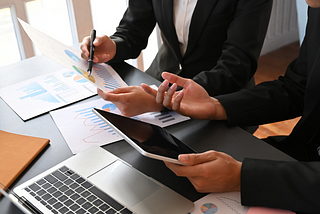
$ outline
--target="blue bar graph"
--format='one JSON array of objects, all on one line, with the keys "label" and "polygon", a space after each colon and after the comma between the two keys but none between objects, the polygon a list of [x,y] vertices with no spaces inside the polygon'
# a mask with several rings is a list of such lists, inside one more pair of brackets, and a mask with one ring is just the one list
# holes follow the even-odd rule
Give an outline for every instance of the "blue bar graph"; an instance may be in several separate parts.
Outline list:
[{"label": "blue bar graph", "polygon": [[94,67],[96,73],[99,77],[103,79],[104,83],[104,87],[107,89],[109,89],[113,90],[117,88],[121,87],[121,86],[109,72],[106,68],[101,65],[97,64]]},{"label": "blue bar graph", "polygon": [[20,99],[23,100],[21,99],[31,98],[48,102],[53,103],[59,103],[61,102],[57,99],[46,90],[37,82],[32,82],[27,85],[23,86],[16,91],[23,91],[26,95],[18,98]]}]

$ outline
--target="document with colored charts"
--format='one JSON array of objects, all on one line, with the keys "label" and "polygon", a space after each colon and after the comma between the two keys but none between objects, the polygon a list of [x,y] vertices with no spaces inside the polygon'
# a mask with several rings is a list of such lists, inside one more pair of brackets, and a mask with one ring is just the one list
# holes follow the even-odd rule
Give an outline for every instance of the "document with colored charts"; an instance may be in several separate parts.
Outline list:
[{"label": "document with colored charts", "polygon": [[43,54],[53,59],[64,66],[65,68],[49,74],[39,76],[7,87],[0,90],[0,96],[24,121],[52,110],[63,106],[86,98],[96,94],[96,88],[106,91],[110,91],[123,86],[128,86],[112,67],[106,64],[94,64],[92,74],[89,78],[86,70],[88,62],[80,57],[80,52],[73,49],[55,40],[20,20],[22,25],[28,34],[32,39]]},{"label": "document with colored charts", "polygon": [[202,198],[195,202],[195,205],[193,210],[190,214],[241,214],[245,214],[249,211],[249,207],[242,206],[241,203],[240,192],[228,192],[226,193],[212,193]]},{"label": "document with colored charts", "polygon": [[80,52],[56,40],[42,32],[33,27],[22,20],[18,19],[23,28],[30,38],[35,44],[42,54],[54,60],[69,70],[75,72],[97,87],[104,91],[110,91],[114,89],[123,86],[127,86],[124,82],[120,77],[110,66],[103,63],[99,64],[95,63],[94,62],[92,72],[90,77],[88,77],[87,69],[88,67],[88,62],[81,58]]},{"label": "document with colored charts", "polygon": [[194,203],[195,205],[193,210],[190,214],[294,214],[293,212],[286,210],[268,208],[260,207],[250,207],[241,205],[241,199],[240,192],[229,192],[225,193],[211,193],[195,202]]},{"label": "document with colored charts", "polygon": [[[77,153],[84,150],[92,145],[97,145],[99,146],[118,141],[123,139],[115,133],[108,125],[92,112],[93,108],[103,109],[103,110],[118,114],[121,114],[120,110],[115,105],[100,98],[95,100],[79,104],[50,112],[51,116],[62,134],[73,154]],[[171,112],[152,112],[139,115],[131,118],[147,122],[163,127],[184,121],[190,119],[189,117],[185,117],[173,111]]]},{"label": "document with colored charts", "polygon": [[34,117],[60,107],[74,102],[91,96],[96,94],[96,87],[91,84],[84,78],[75,72],[66,69],[62,69],[55,72],[40,76],[0,89],[0,96],[24,121]]}]

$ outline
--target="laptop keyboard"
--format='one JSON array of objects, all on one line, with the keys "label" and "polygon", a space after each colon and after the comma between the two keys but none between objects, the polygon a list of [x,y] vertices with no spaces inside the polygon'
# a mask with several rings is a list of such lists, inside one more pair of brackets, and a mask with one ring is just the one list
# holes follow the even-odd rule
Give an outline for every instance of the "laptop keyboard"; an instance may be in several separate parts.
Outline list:
[{"label": "laptop keyboard", "polygon": [[130,214],[134,213],[116,201],[104,192],[103,192],[82,177],[65,166],[61,167],[61,168],[46,176],[42,179],[28,186],[25,190],[31,194],[36,199],[54,213],[59,214],[57,213],[69,214],[73,213],[78,214],[103,214],[101,213],[110,214]]}]

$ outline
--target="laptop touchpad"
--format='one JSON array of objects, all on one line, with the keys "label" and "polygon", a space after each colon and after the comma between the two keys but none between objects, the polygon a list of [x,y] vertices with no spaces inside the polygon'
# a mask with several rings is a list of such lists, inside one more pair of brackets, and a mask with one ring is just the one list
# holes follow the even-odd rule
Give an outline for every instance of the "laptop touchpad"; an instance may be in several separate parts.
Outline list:
[{"label": "laptop touchpad", "polygon": [[161,186],[136,170],[130,167],[119,160],[118,160],[113,163],[95,174],[94,174],[87,179],[95,184],[99,188],[104,191],[115,199],[127,206],[131,207],[137,204],[146,198],[160,188]]}]

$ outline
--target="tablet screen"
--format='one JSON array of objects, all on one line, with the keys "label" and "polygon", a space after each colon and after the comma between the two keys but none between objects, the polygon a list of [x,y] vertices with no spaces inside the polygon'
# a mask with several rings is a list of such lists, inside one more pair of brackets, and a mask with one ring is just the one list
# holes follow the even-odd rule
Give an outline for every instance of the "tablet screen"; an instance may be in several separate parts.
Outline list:
[{"label": "tablet screen", "polygon": [[112,123],[115,127],[121,131],[120,135],[124,134],[134,142],[138,146],[143,150],[149,153],[175,159],[178,159],[179,154],[196,153],[195,151],[183,143],[168,132],[164,129],[158,126],[141,121],[115,114],[101,110],[95,108],[94,110],[102,117]]}]

